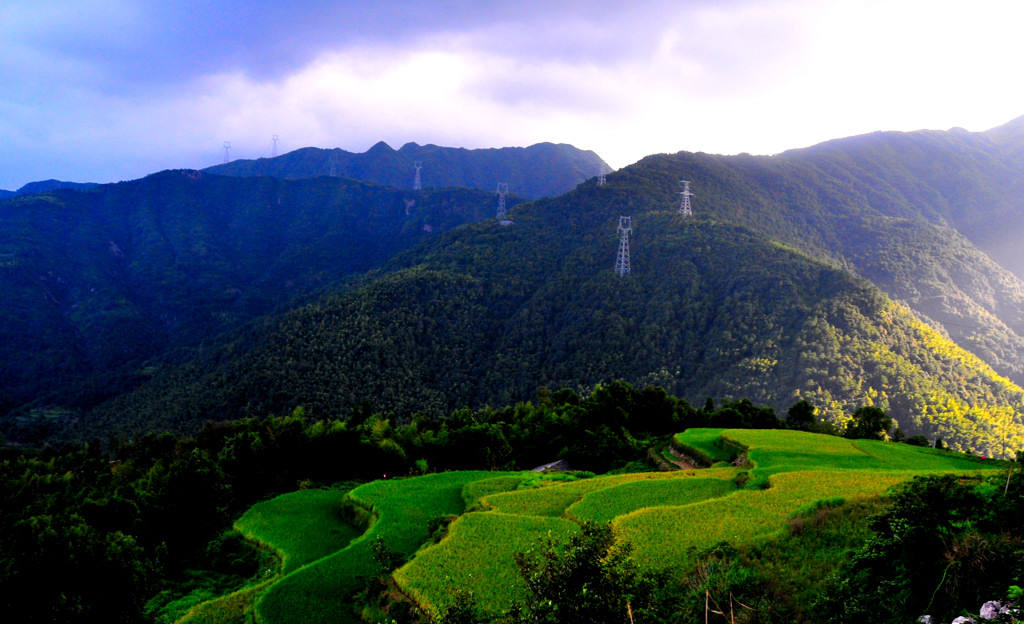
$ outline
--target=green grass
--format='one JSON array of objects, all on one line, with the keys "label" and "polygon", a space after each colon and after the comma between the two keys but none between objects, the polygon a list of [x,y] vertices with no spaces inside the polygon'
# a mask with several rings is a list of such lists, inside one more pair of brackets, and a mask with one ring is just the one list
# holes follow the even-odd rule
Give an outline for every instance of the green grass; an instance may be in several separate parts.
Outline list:
[{"label": "green grass", "polygon": [[272,579],[256,585],[250,586],[216,599],[205,602],[189,610],[176,624],[247,624],[252,621],[252,614],[255,600],[263,591],[273,583]]},{"label": "green grass", "polygon": [[452,523],[446,540],[422,551],[408,564],[394,573],[398,585],[423,608],[436,617],[450,605],[454,593],[448,589],[459,587],[471,590],[478,605],[490,613],[500,613],[526,597],[525,588],[517,572],[513,557],[518,552],[524,552],[538,545],[541,539],[549,535],[562,542],[578,529],[578,525],[566,519],[537,516],[521,516],[490,512],[467,513]]},{"label": "green grass", "polygon": [[[538,487],[509,491],[487,496],[480,501],[484,508],[497,512],[520,515],[558,517],[563,516],[569,507],[581,501],[591,493],[621,484],[637,481],[652,480],[677,479],[684,473],[671,472],[667,473],[631,473],[563,482],[541,482]],[[724,471],[731,476],[735,472],[728,470]],[[715,475],[723,474],[716,470]],[[707,476],[713,474],[708,471]]]},{"label": "green grass", "polygon": [[[328,546],[324,528],[336,522],[340,499],[299,493],[255,506],[239,522],[238,529],[285,554],[289,574],[270,586],[256,604],[255,616],[260,624],[358,622],[349,599],[377,569],[369,545],[379,536],[392,549],[411,559],[393,575],[400,588],[433,616],[440,615],[451,602],[455,588],[469,589],[482,610],[498,614],[525,596],[512,557],[537,545],[548,536],[560,540],[571,534],[582,520],[613,521],[621,538],[634,544],[637,562],[651,569],[677,569],[691,560],[695,551],[725,540],[750,549],[788,535],[792,516],[824,499],[859,501],[883,496],[890,487],[917,474],[940,472],[974,473],[993,468],[975,458],[904,445],[832,437],[793,431],[694,429],[675,436],[672,444],[695,450],[707,461],[720,461],[745,451],[749,466],[662,473],[638,473],[579,479],[570,474],[550,476],[527,473],[461,472],[373,482],[350,491],[349,499],[372,512],[377,521],[345,547]],[[441,542],[416,552],[428,538],[428,525],[433,517],[461,514]],[[737,489],[737,476],[745,472],[749,477],[745,488]],[[833,566],[838,547],[821,566]]]},{"label": "green grass", "polygon": [[744,563],[769,578],[778,589],[780,595],[797,597],[789,606],[798,610],[793,616],[803,622],[813,622],[816,614],[806,612],[802,606],[812,605],[820,592],[821,581],[836,573],[852,552],[860,548],[873,533],[869,527],[869,518],[882,509],[884,504],[881,498],[870,498],[834,507],[820,508],[788,520],[786,528],[777,539],[765,540],[739,548]]},{"label": "green grass", "polygon": [[704,461],[709,465],[721,461],[731,461],[741,450],[726,443],[721,436],[723,429],[713,428],[692,428],[674,435],[672,439],[672,445],[688,454]]},{"label": "green grass", "polygon": [[775,430],[750,430],[732,429],[721,432],[724,438],[748,448],[747,456],[752,468],[750,472],[756,481],[763,483],[771,475],[787,472],[806,470],[901,470],[915,473],[942,472],[968,472],[988,468],[980,459],[954,453],[882,441],[854,440],[799,431]]},{"label": "green grass", "polygon": [[467,509],[471,509],[484,498],[492,494],[515,490],[526,480],[532,476],[528,471],[523,473],[474,481],[464,486],[462,496]]},{"label": "green grass", "polygon": [[284,577],[269,588],[258,602],[256,608],[257,620],[264,624],[283,624],[293,622],[306,624],[359,622],[349,598],[362,587],[363,579],[374,576],[378,569],[371,550],[371,542],[379,536],[393,550],[405,556],[411,555],[428,537],[428,523],[433,517],[462,513],[464,506],[462,491],[465,485],[476,480],[504,475],[482,471],[467,471],[431,475],[413,478],[375,481],[354,489],[350,494],[354,501],[372,508],[378,519],[369,530],[342,550],[308,565]]},{"label": "green grass", "polygon": [[[558,536],[572,520],[614,521],[621,538],[634,544],[638,563],[653,569],[680,568],[697,550],[725,540],[737,545],[758,545],[787,534],[790,517],[824,499],[861,500],[879,497],[892,486],[917,474],[939,471],[973,472],[984,466],[965,456],[888,443],[859,441],[792,431],[698,429],[676,436],[676,441],[701,447],[708,459],[721,459],[745,450],[749,461],[747,471],[760,486],[737,490],[733,479],[742,469],[727,468],[668,473],[646,473],[608,476],[560,483],[540,483],[538,487],[505,491],[475,498],[486,511],[466,515],[453,523],[448,538],[421,553],[394,575],[399,585],[423,607],[437,616],[449,604],[454,587],[470,588],[481,608],[492,613],[501,612],[522,596],[522,586],[512,562],[513,553],[535,546],[547,530]],[[512,481],[505,481],[501,487],[510,489]]]},{"label": "green grass", "polygon": [[642,565],[654,569],[673,568],[688,561],[691,549],[700,549],[724,540],[736,544],[749,543],[777,535],[785,528],[787,518],[799,509],[820,499],[841,497],[847,500],[877,496],[883,493],[890,487],[908,478],[903,472],[821,470],[778,474],[771,477],[771,487],[763,490],[740,490],[726,496],[690,505],[645,508],[618,518],[614,523],[621,537],[635,545],[637,561]]},{"label": "green grass", "polygon": [[627,482],[589,493],[580,501],[567,508],[566,515],[577,520],[592,520],[598,522],[608,522],[619,516],[644,508],[662,506],[680,506],[720,497],[734,491],[736,487],[732,480],[711,478],[683,477],[683,478],[635,481]]},{"label": "green grass", "polygon": [[364,530],[347,525],[339,515],[346,492],[335,490],[299,490],[254,505],[235,523],[234,528],[250,539],[273,549],[282,557],[282,573],[287,574],[310,562],[315,561],[344,548],[354,539],[362,534]]}]

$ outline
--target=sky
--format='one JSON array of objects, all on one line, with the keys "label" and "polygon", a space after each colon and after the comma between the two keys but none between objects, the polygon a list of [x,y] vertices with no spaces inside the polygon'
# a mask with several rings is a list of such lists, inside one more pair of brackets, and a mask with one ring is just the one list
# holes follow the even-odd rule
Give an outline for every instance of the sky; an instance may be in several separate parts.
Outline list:
[{"label": "sky", "polygon": [[381,139],[396,148],[408,142],[472,148],[522,146],[547,141],[593,150],[618,169],[653,153],[686,151],[768,154],[871,131],[963,128],[979,132],[1023,116],[1024,3],[1014,0],[677,0],[673,1],[479,0],[360,1],[344,0],[1,0],[0,15],[0,189],[15,190],[27,182],[52,178],[80,182],[114,182],[173,168],[201,168],[222,162],[227,141],[232,159],[271,157],[277,135],[277,154],[308,146],[363,152]]}]

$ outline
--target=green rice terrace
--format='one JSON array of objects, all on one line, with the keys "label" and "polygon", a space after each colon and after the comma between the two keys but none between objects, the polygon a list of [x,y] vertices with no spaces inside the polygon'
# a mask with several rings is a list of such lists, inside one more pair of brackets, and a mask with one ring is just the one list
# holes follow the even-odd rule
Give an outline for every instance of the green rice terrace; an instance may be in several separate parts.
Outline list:
[{"label": "green rice terrace", "polygon": [[517,571],[514,555],[534,549],[548,536],[557,541],[577,533],[584,520],[612,524],[619,539],[631,543],[639,567],[669,575],[685,566],[700,550],[724,541],[734,546],[768,544],[786,535],[793,517],[817,506],[876,499],[895,485],[920,474],[990,474],[1001,465],[963,454],[887,442],[849,439],[788,430],[690,429],[671,438],[672,454],[710,468],[598,476],[564,473],[462,471],[374,481],[347,491],[310,489],[293,492],[253,506],[234,526],[249,539],[278,554],[282,565],[276,576],[194,608],[180,622],[256,622],[268,624],[364,621],[353,597],[366,587],[366,579],[381,575],[381,551],[394,560],[393,588],[429,617],[441,618],[460,594],[470,590],[481,614],[500,614],[526,598],[524,583]]}]

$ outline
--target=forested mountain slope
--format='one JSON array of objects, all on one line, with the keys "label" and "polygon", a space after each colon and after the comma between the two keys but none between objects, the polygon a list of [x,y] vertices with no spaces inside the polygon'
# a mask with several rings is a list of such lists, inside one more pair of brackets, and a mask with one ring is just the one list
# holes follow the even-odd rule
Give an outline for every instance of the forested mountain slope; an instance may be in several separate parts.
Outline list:
[{"label": "forested mountain slope", "polygon": [[30,402],[58,407],[85,407],[128,388],[151,373],[168,352],[207,341],[258,316],[286,308],[320,290],[366,270],[402,249],[467,222],[494,215],[495,194],[469,189],[442,189],[418,192],[402,191],[339,177],[293,181],[215,176],[193,171],[168,171],[135,181],[97,187],[86,191],[61,191],[0,201],[0,354],[0,405],[9,410]]},{"label": "forested mountain slope", "polygon": [[[656,383],[696,404],[708,397],[750,398],[782,410],[804,397],[839,425],[858,406],[871,402],[889,410],[907,434],[939,435],[961,448],[987,451],[1021,435],[1020,417],[1012,411],[1024,398],[1019,388],[915,318],[911,312],[832,260],[826,262],[755,231],[702,216],[685,219],[664,203],[671,198],[646,170],[653,163],[683,164],[688,156],[651,158],[610,178],[606,186],[589,183],[566,195],[516,207],[512,227],[484,221],[445,234],[401,255],[350,291],[295,310],[233,336],[204,360],[172,371],[99,411],[90,426],[106,428],[129,417],[137,420],[129,429],[151,423],[188,430],[206,419],[287,412],[302,404],[313,418],[342,415],[361,406],[406,417],[419,412],[439,417],[458,407],[502,404],[531,398],[539,386],[580,388],[619,377],[636,384]],[[622,278],[612,272],[618,241],[615,227],[621,214],[633,215],[632,273]]]},{"label": "forested mountain slope", "polygon": [[[34,264],[19,256],[9,273],[19,297],[52,299],[50,317],[77,320],[84,303],[105,312],[83,317],[106,320],[88,335],[141,336],[128,345],[166,340],[166,325],[199,318],[176,329],[201,348],[182,366],[145,362],[146,353],[129,351],[114,363],[151,381],[81,416],[76,435],[167,428],[193,432],[203,421],[289,412],[301,404],[314,419],[367,408],[406,418],[420,412],[441,417],[462,406],[507,404],[531,398],[540,386],[584,388],[618,377],[636,384],[656,383],[696,404],[715,398],[749,398],[780,410],[805,397],[838,426],[854,408],[870,402],[887,409],[909,435],[941,436],[961,448],[988,451],[1020,435],[1024,349],[1024,285],[1001,243],[1019,229],[1012,217],[1021,211],[1019,130],[1014,123],[987,133],[949,132],[877,133],[770,156],[656,155],[610,175],[604,187],[591,179],[565,194],[511,209],[512,226],[495,223],[491,191],[410,192],[330,178],[300,181],[165,174],[131,206],[136,217],[124,240],[155,241],[141,265],[174,268],[123,280],[136,290],[157,292],[149,309],[136,312],[110,279],[103,294],[81,300],[63,294],[70,280],[52,267],[78,267],[74,254],[33,242]],[[20,351],[4,358],[5,374],[21,380],[44,379],[59,391],[93,343],[80,340],[72,323],[42,324],[57,340],[20,321],[25,304],[7,314]],[[44,223],[61,223],[70,194],[6,200],[4,215],[27,200]],[[632,274],[621,278],[613,273],[619,215],[632,216]],[[164,219],[161,198],[182,186],[193,189],[167,207],[202,207],[201,218]],[[90,236],[93,251],[114,265],[106,273],[118,276],[122,239]],[[38,349],[31,341],[61,346],[28,373],[15,363]],[[692,181],[694,217],[678,215],[680,179]],[[432,234],[422,231],[453,205],[479,207],[453,217]],[[33,228],[35,224],[4,228],[12,246]],[[277,220],[298,197],[309,198],[288,222]],[[401,153],[378,145],[375,158],[399,162]],[[74,238],[83,226],[70,220],[58,236]],[[224,228],[221,205],[242,216]],[[433,207],[435,216],[418,220],[415,208]],[[485,220],[440,234],[439,229],[480,218]],[[101,192],[79,194],[102,207]],[[296,284],[309,298],[295,299]],[[241,265],[249,282],[234,276]]]},{"label": "forested mountain slope", "polygon": [[686,153],[650,157],[621,173],[624,182],[658,189],[652,199],[669,210],[675,202],[679,178],[693,180],[695,214],[706,218],[742,225],[813,255],[850,268],[949,333],[953,339],[1019,383],[1024,380],[1024,259],[1008,241],[1021,240],[1024,228],[1014,216],[1024,212],[1022,161],[1006,154],[1004,148],[981,133],[924,131],[912,133],[879,133],[839,140],[771,157],[725,156]]},{"label": "forested mountain slope", "polygon": [[291,179],[331,175],[332,168],[337,175],[407,189],[413,188],[416,161],[422,162],[421,182],[424,188],[459,186],[494,191],[498,183],[508,183],[510,193],[533,199],[561,194],[574,188],[577,184],[612,169],[595,153],[564,144],[542,143],[523,148],[515,147],[484,149],[466,149],[407,143],[396,151],[382,141],[363,153],[353,153],[340,149],[303,148],[271,159],[239,160],[207,168],[206,172],[236,176],[268,176]]}]

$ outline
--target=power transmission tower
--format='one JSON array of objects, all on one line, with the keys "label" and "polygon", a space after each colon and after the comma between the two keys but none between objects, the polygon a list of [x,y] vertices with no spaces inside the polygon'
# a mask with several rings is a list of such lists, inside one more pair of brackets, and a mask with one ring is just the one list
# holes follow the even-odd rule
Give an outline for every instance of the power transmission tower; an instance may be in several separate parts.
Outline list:
[{"label": "power transmission tower", "polygon": [[330,177],[337,177],[337,161],[335,155],[332,153],[329,160],[330,169],[329,173]]},{"label": "power transmission tower", "polygon": [[692,211],[690,201],[690,197],[693,196],[689,188],[691,181],[685,180],[681,180],[681,184],[683,185],[683,190],[678,193],[682,196],[678,214],[685,216],[692,216]]},{"label": "power transmission tower", "polygon": [[622,277],[631,273],[630,267],[629,244],[629,234],[631,231],[631,216],[620,216],[619,219],[618,231],[620,235],[620,242],[615,265],[615,273]]},{"label": "power transmission tower", "polygon": [[604,186],[606,183],[606,174],[602,173],[600,174],[599,174],[597,178],[597,182],[598,186]]},{"label": "power transmission tower", "polygon": [[496,218],[499,220],[506,220],[506,196],[508,193],[508,183],[498,183],[497,188],[498,200],[498,204]]},{"label": "power transmission tower", "polygon": [[273,144],[272,149],[272,158],[277,157],[278,147],[278,142],[279,138],[277,134],[274,134],[272,137]]},{"label": "power transmission tower", "polygon": [[223,144],[224,154],[223,163],[227,164],[226,163],[230,162],[230,155],[231,145],[230,141],[225,141]]},{"label": "power transmission tower", "polygon": [[415,173],[413,185],[413,190],[422,190],[421,176],[422,162],[420,161],[414,161]]}]

